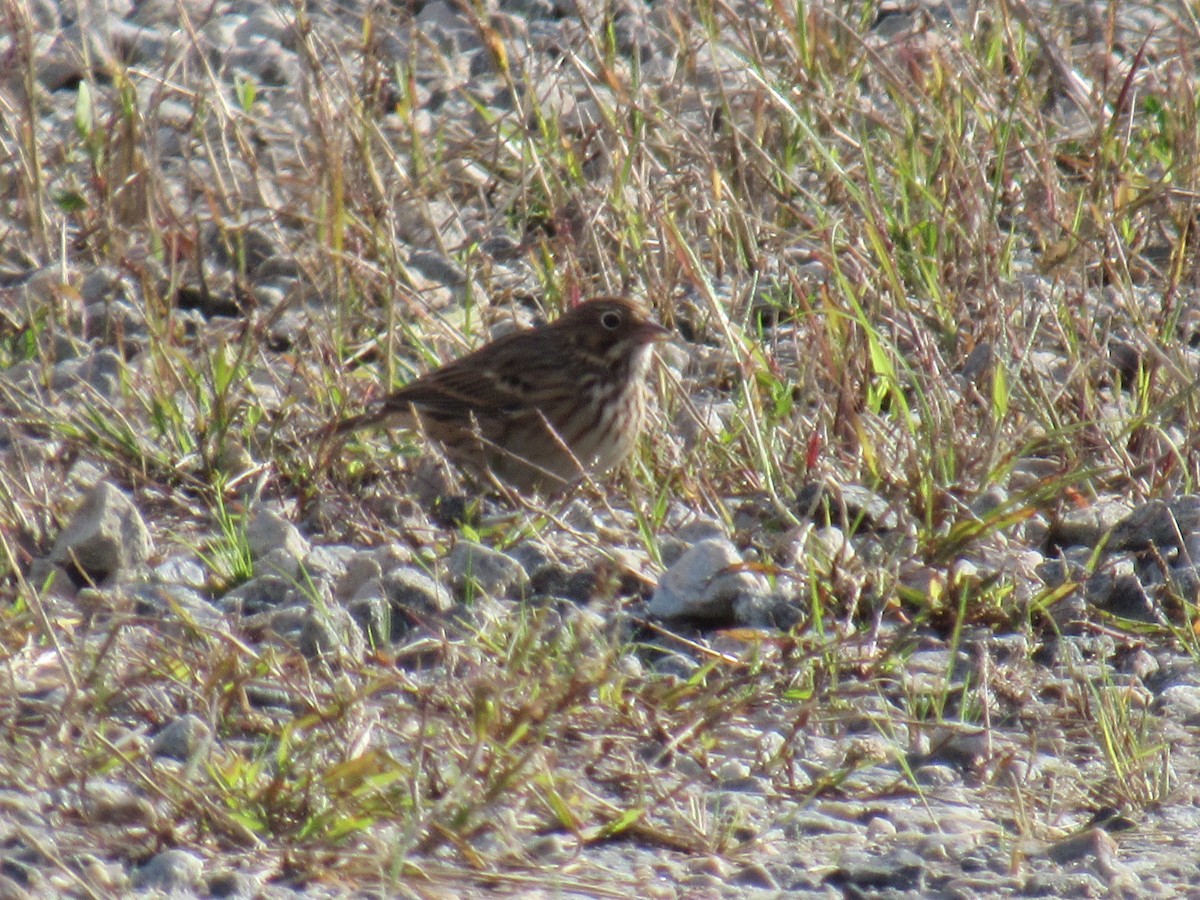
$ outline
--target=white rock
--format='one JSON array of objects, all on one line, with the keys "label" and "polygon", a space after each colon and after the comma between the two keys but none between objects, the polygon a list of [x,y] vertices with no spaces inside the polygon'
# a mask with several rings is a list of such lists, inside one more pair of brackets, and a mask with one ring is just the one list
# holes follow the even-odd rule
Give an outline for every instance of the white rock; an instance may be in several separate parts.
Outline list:
[{"label": "white rock", "polygon": [[269,509],[261,508],[256,510],[246,530],[246,537],[252,557],[256,560],[261,559],[277,549],[284,549],[295,561],[303,560],[311,551],[310,545],[295,526],[277,513]]},{"label": "white rock", "polygon": [[95,486],[56,541],[50,557],[51,562],[65,566],[75,565],[94,581],[100,581],[117,571],[138,567],[146,561],[152,550],[152,540],[144,521],[129,497],[106,480]]},{"label": "white rock", "polygon": [[717,622],[732,621],[735,600],[750,595],[764,593],[769,589],[765,580],[760,574],[742,569],[743,559],[732,543],[723,539],[708,539],[691,546],[663,576],[648,605],[648,614],[663,619],[694,619]]}]

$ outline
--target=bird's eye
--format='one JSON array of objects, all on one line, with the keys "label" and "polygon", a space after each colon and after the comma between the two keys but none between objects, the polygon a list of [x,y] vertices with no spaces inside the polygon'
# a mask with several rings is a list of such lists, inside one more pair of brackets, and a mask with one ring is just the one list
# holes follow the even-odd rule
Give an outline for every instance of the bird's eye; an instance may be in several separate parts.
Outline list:
[{"label": "bird's eye", "polygon": [[621,324],[621,316],[618,312],[609,310],[603,313],[599,319],[603,327],[608,330],[614,330]]}]

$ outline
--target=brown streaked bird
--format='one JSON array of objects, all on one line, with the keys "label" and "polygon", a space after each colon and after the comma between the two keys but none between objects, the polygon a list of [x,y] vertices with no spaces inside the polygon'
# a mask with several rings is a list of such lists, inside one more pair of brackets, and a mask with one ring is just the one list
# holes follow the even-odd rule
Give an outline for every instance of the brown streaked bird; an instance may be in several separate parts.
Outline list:
[{"label": "brown streaked bird", "polygon": [[448,458],[474,472],[494,475],[500,482],[520,492],[551,492],[589,475],[598,475],[620,464],[631,453],[645,419],[646,379],[654,345],[672,336],[635,302],[622,297],[600,297],[581,303],[550,323],[510,333],[423,376],[381,401],[379,408],[334,424],[334,436],[373,426],[420,429],[442,447]]}]

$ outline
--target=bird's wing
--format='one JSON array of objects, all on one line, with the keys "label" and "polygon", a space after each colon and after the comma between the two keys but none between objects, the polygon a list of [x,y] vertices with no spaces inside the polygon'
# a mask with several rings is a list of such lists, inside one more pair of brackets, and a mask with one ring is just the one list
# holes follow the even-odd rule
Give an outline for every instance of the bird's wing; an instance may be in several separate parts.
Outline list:
[{"label": "bird's wing", "polygon": [[544,375],[542,361],[532,359],[522,360],[526,368],[515,367],[508,361],[521,356],[527,342],[525,333],[516,333],[423,376],[388,397],[384,402],[384,412],[407,412],[411,404],[420,415],[449,420],[463,419],[472,414],[481,419],[499,415],[508,415],[526,405]]}]

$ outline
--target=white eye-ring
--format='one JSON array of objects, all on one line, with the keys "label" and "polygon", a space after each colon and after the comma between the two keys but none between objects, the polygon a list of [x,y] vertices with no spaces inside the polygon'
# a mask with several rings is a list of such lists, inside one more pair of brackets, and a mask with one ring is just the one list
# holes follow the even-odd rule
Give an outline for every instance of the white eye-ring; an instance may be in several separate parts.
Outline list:
[{"label": "white eye-ring", "polygon": [[599,319],[603,327],[608,330],[614,330],[622,323],[621,315],[617,312],[609,310],[603,313]]}]

